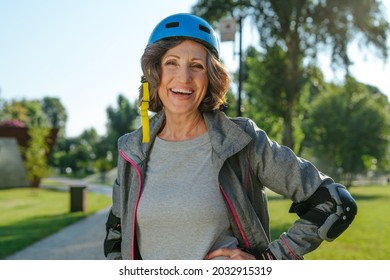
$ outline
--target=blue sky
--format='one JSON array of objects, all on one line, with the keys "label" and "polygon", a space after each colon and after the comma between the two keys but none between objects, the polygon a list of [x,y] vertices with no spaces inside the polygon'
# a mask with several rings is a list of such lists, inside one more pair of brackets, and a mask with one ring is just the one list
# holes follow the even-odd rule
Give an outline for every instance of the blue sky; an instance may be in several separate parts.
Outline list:
[{"label": "blue sky", "polygon": [[[116,105],[116,98],[120,92],[132,101],[136,99],[141,74],[139,61],[152,29],[162,19],[171,14],[181,12],[189,12],[191,7],[198,0],[160,0],[140,1],[116,0],[0,0],[0,97],[7,100],[15,98],[40,99],[45,96],[58,97],[66,108],[69,116],[66,130],[67,136],[77,136],[85,129],[93,127],[101,134],[105,133],[106,117],[106,107]],[[352,72],[359,81],[374,85],[390,97],[390,66],[368,52],[361,52],[353,47],[351,54],[355,64],[352,68]],[[238,61],[233,56],[233,43],[226,42],[221,45],[222,58],[232,72],[237,69]],[[256,43],[256,32],[246,27],[243,40],[248,43]],[[329,80],[333,78],[332,73],[323,68]],[[385,5],[390,6],[390,0],[385,0]],[[323,65],[327,64],[325,59]]]}]

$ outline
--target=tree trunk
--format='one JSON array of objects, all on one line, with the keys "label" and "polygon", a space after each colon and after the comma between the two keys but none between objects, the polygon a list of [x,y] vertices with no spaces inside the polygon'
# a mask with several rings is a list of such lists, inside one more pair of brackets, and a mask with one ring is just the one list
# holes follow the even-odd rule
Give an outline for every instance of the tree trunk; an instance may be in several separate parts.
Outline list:
[{"label": "tree trunk", "polygon": [[293,134],[292,117],[292,113],[290,109],[286,112],[286,113],[283,119],[283,129],[282,144],[294,150],[294,141]]},{"label": "tree trunk", "polygon": [[40,183],[41,179],[42,178],[35,177],[30,181],[31,183],[31,187],[34,188],[39,188]]}]

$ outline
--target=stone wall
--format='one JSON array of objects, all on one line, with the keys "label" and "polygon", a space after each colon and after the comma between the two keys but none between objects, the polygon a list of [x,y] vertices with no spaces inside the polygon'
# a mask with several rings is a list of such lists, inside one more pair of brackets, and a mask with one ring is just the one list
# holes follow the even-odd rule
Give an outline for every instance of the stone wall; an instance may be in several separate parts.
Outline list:
[{"label": "stone wall", "polygon": [[0,188],[6,188],[25,187],[29,186],[29,184],[21,153],[17,142],[15,138],[0,137]]}]

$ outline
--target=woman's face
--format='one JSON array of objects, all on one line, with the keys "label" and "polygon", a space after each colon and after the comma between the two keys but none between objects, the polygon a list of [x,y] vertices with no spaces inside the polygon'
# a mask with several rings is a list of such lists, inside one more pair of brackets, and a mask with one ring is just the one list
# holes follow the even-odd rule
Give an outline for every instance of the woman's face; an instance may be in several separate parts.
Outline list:
[{"label": "woman's face", "polygon": [[186,40],[176,46],[170,49],[166,52],[161,61],[162,73],[161,82],[158,88],[158,94],[164,106],[166,114],[174,113],[172,114],[192,113],[196,111],[204,98],[208,87],[207,67],[207,53],[203,45],[191,40]]}]

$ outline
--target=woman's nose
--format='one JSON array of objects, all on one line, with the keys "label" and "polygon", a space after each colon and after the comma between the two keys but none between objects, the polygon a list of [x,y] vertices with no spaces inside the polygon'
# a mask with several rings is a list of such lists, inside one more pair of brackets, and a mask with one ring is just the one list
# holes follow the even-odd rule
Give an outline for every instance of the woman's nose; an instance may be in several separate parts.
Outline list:
[{"label": "woman's nose", "polygon": [[191,72],[191,70],[189,66],[183,66],[185,67],[180,67],[179,76],[180,81],[183,82],[187,82],[191,81],[192,77]]}]

